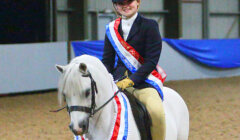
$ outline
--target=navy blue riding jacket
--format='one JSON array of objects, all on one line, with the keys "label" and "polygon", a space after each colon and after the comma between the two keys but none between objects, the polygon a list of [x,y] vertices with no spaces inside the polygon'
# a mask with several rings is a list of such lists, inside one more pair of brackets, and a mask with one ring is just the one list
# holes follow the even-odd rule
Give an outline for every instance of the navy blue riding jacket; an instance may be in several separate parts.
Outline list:
[{"label": "navy blue riding jacket", "polygon": [[[128,72],[129,78],[133,81],[135,85],[133,86],[136,88],[142,88],[151,87],[151,85],[145,82],[144,82],[148,75],[155,69],[159,59],[162,47],[162,42],[159,30],[158,23],[152,19],[148,19],[138,14],[138,15],[133,24],[130,30],[128,37],[126,41],[128,43],[144,58],[144,62],[140,68],[134,73],[133,74],[127,69],[123,63],[120,59],[118,59],[117,66],[114,68],[116,52],[115,51],[107,36],[105,34],[104,50],[103,57],[102,61],[105,66],[109,72],[113,75],[115,81],[123,77],[126,70],[128,70]],[[123,37],[123,33],[121,24],[120,22],[119,32],[122,37]]]}]

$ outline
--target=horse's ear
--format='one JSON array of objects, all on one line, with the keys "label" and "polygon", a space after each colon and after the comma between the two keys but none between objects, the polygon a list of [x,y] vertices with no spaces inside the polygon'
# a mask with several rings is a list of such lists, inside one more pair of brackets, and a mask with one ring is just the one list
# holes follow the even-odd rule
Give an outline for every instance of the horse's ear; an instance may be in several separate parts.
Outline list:
[{"label": "horse's ear", "polygon": [[55,66],[60,73],[63,73],[65,71],[66,67],[67,66],[56,65]]},{"label": "horse's ear", "polygon": [[82,63],[80,63],[79,68],[80,72],[81,72],[85,74],[87,72],[87,68],[86,64]]}]

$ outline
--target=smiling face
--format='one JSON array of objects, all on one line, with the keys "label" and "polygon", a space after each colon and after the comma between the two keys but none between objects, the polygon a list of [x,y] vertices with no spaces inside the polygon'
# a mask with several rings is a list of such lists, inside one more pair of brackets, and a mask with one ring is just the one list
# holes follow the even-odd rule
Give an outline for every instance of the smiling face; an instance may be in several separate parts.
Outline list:
[{"label": "smiling face", "polygon": [[118,3],[114,3],[114,5],[116,9],[119,14],[126,17],[127,18],[131,18],[138,10],[139,4],[140,6],[140,1],[138,0],[125,0],[124,2]]}]

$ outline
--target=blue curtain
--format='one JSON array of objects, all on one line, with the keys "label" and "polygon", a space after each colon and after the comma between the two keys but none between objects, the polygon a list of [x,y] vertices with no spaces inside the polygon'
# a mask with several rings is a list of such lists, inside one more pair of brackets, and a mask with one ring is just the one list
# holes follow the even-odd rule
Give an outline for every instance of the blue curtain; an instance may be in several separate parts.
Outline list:
[{"label": "blue curtain", "polygon": [[101,41],[75,41],[71,42],[71,44],[73,48],[75,55],[75,56],[79,56],[85,54],[86,54],[98,57],[101,61],[103,53],[104,41],[100,40]]},{"label": "blue curtain", "polygon": [[184,40],[168,39],[164,39],[169,45],[185,55],[202,63],[212,67],[223,68],[232,68],[239,67],[240,65],[240,39],[222,39],[202,40]]},{"label": "blue curtain", "polygon": [[[223,68],[231,68],[240,67],[240,39],[223,39],[201,40],[189,40],[167,39],[163,39],[163,41],[167,42],[170,46],[182,53],[190,58],[198,61],[199,62],[212,67]],[[71,43],[75,53],[75,56],[79,56],[83,54],[87,54],[95,56],[99,58],[100,59],[102,59],[104,41],[75,41]]]}]

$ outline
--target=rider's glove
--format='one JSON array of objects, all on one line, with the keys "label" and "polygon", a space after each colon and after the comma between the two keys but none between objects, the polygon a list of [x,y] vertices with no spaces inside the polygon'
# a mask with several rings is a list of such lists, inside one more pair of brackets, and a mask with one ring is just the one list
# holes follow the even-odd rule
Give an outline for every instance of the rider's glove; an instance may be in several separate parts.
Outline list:
[{"label": "rider's glove", "polygon": [[134,82],[129,78],[128,77],[116,83],[116,85],[117,85],[119,89],[124,90],[129,87],[130,87],[134,86]]}]

